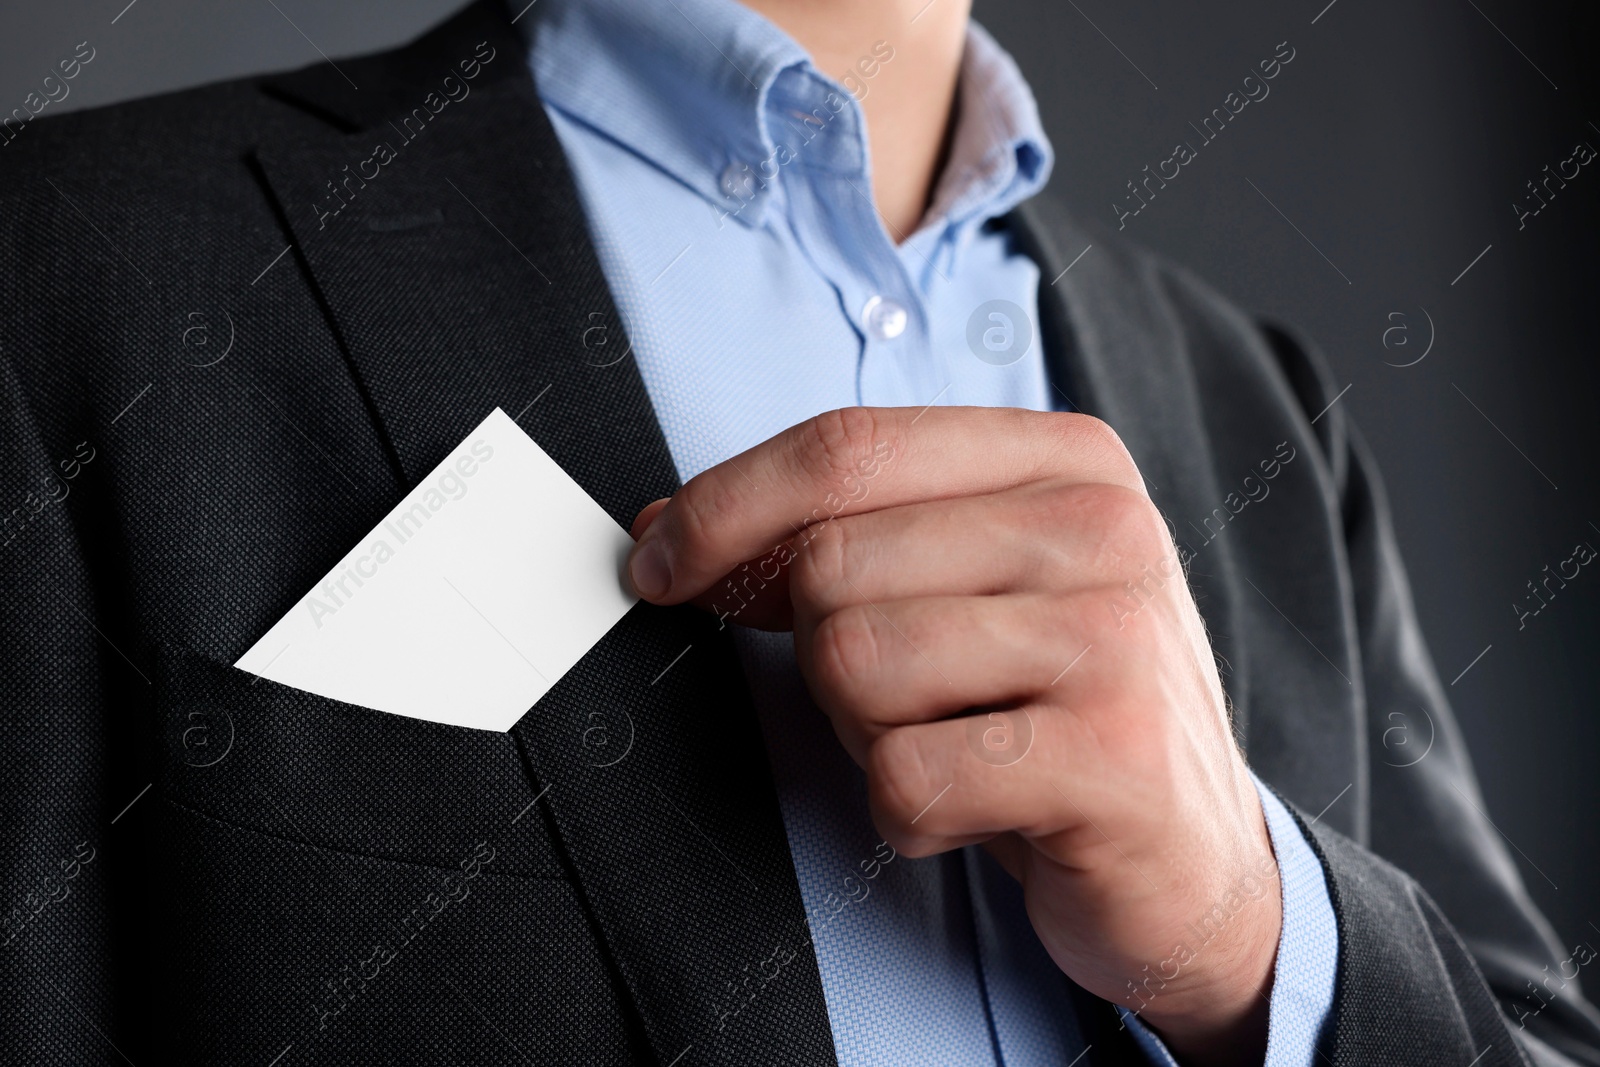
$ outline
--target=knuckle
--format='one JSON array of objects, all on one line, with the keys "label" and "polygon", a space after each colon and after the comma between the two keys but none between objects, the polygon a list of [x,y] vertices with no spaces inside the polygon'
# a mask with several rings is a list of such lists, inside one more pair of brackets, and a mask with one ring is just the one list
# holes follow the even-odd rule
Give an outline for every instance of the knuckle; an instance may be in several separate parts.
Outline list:
[{"label": "knuckle", "polygon": [[1067,447],[1072,452],[1089,457],[1095,465],[1103,468],[1109,473],[1137,475],[1137,466],[1122,439],[1108,423],[1094,416],[1078,413],[1068,413],[1061,416],[1057,424]]},{"label": "knuckle", "polygon": [[1110,552],[1118,556],[1136,558],[1147,562],[1163,556],[1170,550],[1171,539],[1164,520],[1152,502],[1142,493],[1119,485],[1096,484],[1079,488],[1080,506],[1087,514],[1101,541]]},{"label": "knuckle", "polygon": [[1031,523],[1052,531],[1068,530],[1085,520],[1087,511],[1095,505],[1094,494],[1089,491],[1096,487],[1076,484],[1069,481],[1054,481],[1040,486],[1037,495],[1028,501],[1031,506],[1027,517]]},{"label": "knuckle", "polygon": [[866,610],[860,607],[850,607],[830,615],[819,624],[814,637],[815,666],[819,683],[835,696],[846,695],[881,668],[882,658],[876,626]]},{"label": "knuckle", "polygon": [[801,425],[799,461],[813,477],[825,478],[832,484],[854,477],[859,462],[872,455],[882,429],[880,417],[871,409],[864,407],[847,407],[833,410],[814,417]]},{"label": "knuckle", "polygon": [[1085,442],[1126,458],[1131,458],[1119,435],[1107,422],[1095,416],[1079,413],[1073,413],[1073,429],[1075,433],[1080,434]]},{"label": "knuckle", "polygon": [[910,850],[921,826],[912,826],[933,795],[921,747],[912,730],[903,728],[888,732],[878,739],[869,750],[867,771],[870,804],[878,829],[897,849]]},{"label": "knuckle", "polygon": [[815,607],[829,603],[844,580],[847,549],[846,544],[845,523],[826,522],[818,529],[806,531],[812,536],[797,553],[791,571],[791,594],[798,603]]},{"label": "knuckle", "polygon": [[667,532],[682,553],[693,556],[711,551],[716,545],[717,531],[735,515],[739,503],[737,495],[726,482],[717,478],[700,476],[692,479],[679,490],[670,509],[672,525]]},{"label": "knuckle", "polygon": [[1105,715],[1098,735],[1108,760],[1138,782],[1152,800],[1165,794],[1170,783],[1176,780],[1183,762],[1179,753],[1188,739],[1188,733],[1180,728],[1172,715],[1164,713],[1163,705],[1149,701],[1124,701]]}]

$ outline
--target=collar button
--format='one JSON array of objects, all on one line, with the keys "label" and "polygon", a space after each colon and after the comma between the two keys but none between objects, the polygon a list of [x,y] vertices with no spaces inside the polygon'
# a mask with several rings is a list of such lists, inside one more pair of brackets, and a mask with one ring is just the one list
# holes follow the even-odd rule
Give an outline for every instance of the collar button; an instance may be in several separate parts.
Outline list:
[{"label": "collar button", "polygon": [[727,165],[721,173],[719,180],[720,188],[726,196],[741,201],[751,200],[756,195],[756,176],[748,164],[736,161]]}]

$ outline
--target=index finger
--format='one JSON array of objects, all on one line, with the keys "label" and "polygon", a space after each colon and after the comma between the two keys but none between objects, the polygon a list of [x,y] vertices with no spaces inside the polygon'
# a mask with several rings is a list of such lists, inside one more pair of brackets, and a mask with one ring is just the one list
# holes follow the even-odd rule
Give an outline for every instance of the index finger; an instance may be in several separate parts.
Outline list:
[{"label": "index finger", "polygon": [[630,556],[628,570],[635,589],[644,599],[663,604],[681,603],[700,594],[741,563],[762,555],[815,523],[845,515],[935,500],[990,493],[1044,478],[1104,482],[1144,491],[1141,477],[1121,442],[1105,423],[1086,415],[997,408],[855,408],[835,410],[808,420],[694,477],[677,492],[642,533]]}]

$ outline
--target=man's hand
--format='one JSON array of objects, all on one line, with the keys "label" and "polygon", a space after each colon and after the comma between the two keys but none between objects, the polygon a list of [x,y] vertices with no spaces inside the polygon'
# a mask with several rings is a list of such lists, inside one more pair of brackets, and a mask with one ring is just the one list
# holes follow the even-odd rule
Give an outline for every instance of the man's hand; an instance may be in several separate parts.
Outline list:
[{"label": "man's hand", "polygon": [[1261,806],[1233,736],[1213,655],[1169,535],[1127,451],[1109,427],[1090,416],[979,408],[853,409],[821,415],[693,478],[671,501],[656,501],[636,518],[630,575],[641,596],[660,605],[695,601],[724,619],[771,629],[792,628],[801,671],[844,746],[867,773],[875,825],[897,851],[918,857],[981,842],[1023,886],[1032,926],[1059,967],[1086,990],[1139,1012],[1180,1058],[1193,1063],[1261,1063],[1281,914],[1278,874]]}]

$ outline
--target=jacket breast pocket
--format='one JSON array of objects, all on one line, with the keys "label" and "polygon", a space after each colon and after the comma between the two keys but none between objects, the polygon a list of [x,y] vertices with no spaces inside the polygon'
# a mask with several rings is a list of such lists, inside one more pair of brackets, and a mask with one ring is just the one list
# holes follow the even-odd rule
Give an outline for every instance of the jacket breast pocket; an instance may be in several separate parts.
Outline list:
[{"label": "jacket breast pocket", "polygon": [[510,734],[445,725],[363,708],[260,678],[194,651],[164,646],[155,704],[164,731],[162,792],[168,800],[220,821],[316,847],[440,867],[457,867],[486,836],[506,843],[494,862],[498,872],[535,877],[565,877],[535,800],[539,793]]}]

